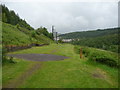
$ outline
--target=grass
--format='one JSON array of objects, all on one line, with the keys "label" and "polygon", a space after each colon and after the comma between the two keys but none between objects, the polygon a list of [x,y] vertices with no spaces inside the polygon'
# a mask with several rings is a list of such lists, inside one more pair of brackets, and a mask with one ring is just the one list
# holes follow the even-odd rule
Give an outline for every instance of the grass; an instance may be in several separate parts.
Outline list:
[{"label": "grass", "polygon": [[[55,61],[39,62],[42,63],[42,67],[39,69],[33,74],[26,79],[23,83],[18,86],[21,88],[117,88],[118,86],[118,70],[114,68],[109,67],[105,65],[97,63],[93,63],[87,60],[89,59],[85,57],[82,59],[79,58],[79,54],[76,54],[74,50],[74,46],[69,44],[52,44],[48,46],[38,47],[34,47],[30,49],[22,50],[16,52],[12,52],[15,54],[22,53],[38,53],[47,54],[51,54],[67,56],[70,58],[63,60],[59,61]],[[16,64],[18,65],[3,66],[3,73],[4,77],[3,81],[3,85],[9,81],[10,80],[5,78],[15,73],[15,74],[13,79],[15,79],[21,75],[22,75],[21,73],[26,71],[29,65],[31,66],[32,61],[17,60],[20,61]],[[94,74],[96,75],[97,73],[97,77],[94,76]],[[17,70],[18,69],[20,70]]]},{"label": "grass", "polygon": [[[20,31],[14,26],[9,24],[4,23],[2,24],[3,26],[3,41],[5,45],[17,45],[26,44],[30,44],[31,43],[30,40],[29,36],[24,33]],[[23,39],[23,37],[24,37],[24,38]]]},{"label": "grass", "polygon": [[43,35],[38,35],[40,36],[36,35],[37,39],[34,37],[32,37],[32,33],[36,31],[31,31],[21,27],[20,26],[18,30],[17,26],[12,25],[8,24],[2,22],[2,28],[3,26],[2,31],[3,38],[2,39],[4,44],[7,45],[24,45],[28,44],[26,45],[34,43],[43,44],[48,44],[54,42],[52,40],[47,37]]},{"label": "grass", "polygon": [[3,65],[2,72],[2,82],[3,86],[7,85],[8,84],[15,79],[16,79],[24,72],[28,69],[35,63],[37,62],[25,61],[26,60],[15,59],[14,57],[14,61],[17,63],[13,64],[14,63],[10,64],[12,63],[5,63],[7,64]]},{"label": "grass", "polygon": [[84,55],[84,56],[88,58],[89,60],[94,61],[108,65],[112,67],[119,67],[118,58],[119,60],[118,56],[119,58],[118,53],[108,51],[94,48],[91,48],[83,46],[75,46],[74,51],[75,49],[75,52],[79,54],[80,50],[81,47]]}]

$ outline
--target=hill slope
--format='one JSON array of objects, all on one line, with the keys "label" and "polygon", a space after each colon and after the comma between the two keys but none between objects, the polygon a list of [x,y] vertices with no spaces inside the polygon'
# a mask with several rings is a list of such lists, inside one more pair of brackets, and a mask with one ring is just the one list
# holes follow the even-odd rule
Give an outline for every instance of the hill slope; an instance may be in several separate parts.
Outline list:
[{"label": "hill slope", "polygon": [[[52,40],[42,34],[41,35],[37,35],[35,32],[35,29],[34,31],[30,31],[24,28],[20,27],[19,26],[19,30],[17,26],[12,25],[4,23],[2,24],[3,28],[1,29],[3,29],[2,33],[3,31],[2,37],[3,35],[3,44],[6,45],[24,45],[28,44],[26,45],[34,43],[43,44],[50,44],[48,43],[52,42]],[[33,34],[34,32],[34,36]]]},{"label": "hill slope", "polygon": [[71,43],[75,45],[79,45],[92,47],[97,48],[103,49],[115,52],[120,52],[120,50],[118,48],[119,42],[118,38],[118,34],[120,30],[120,28],[110,28],[112,29],[107,29],[99,30],[91,31],[77,32],[69,33],[60,35],[59,37],[67,39],[74,39]]},{"label": "hill slope", "polygon": [[118,33],[118,29],[119,31],[120,29],[116,28],[113,28],[109,29],[104,29],[102,30],[98,29],[100,30],[89,31],[75,32],[63,34],[59,35],[59,37],[67,39],[72,39],[81,38],[85,38],[98,37],[107,35],[116,34]]},{"label": "hill slope", "polygon": [[74,40],[72,43],[72,44],[77,45],[87,46],[97,48],[108,50],[115,52],[120,52],[118,49],[119,42],[118,38],[118,34],[114,34],[112,35],[108,35],[94,38],[86,38],[78,40]]},{"label": "hill slope", "polygon": [[[35,29],[31,27],[26,21],[21,19],[18,14],[16,14],[13,10],[9,10],[5,5],[0,5],[2,8],[2,27],[3,31],[2,29],[3,35],[2,34],[3,38],[3,45],[10,45],[8,46],[13,45],[23,45],[38,44],[48,44],[52,42],[53,42],[50,38],[50,37],[52,38],[50,33],[46,31],[48,30],[45,27],[40,29],[40,30],[33,30]],[[38,32],[44,31],[41,33],[37,33],[37,31],[40,31]]]},{"label": "hill slope", "polygon": [[18,25],[25,28],[29,30],[34,30],[34,28],[33,28],[24,20],[20,18],[18,14],[16,14],[13,10],[9,10],[5,5],[0,5],[0,6],[2,9],[2,20],[4,23],[8,23],[12,25]]}]

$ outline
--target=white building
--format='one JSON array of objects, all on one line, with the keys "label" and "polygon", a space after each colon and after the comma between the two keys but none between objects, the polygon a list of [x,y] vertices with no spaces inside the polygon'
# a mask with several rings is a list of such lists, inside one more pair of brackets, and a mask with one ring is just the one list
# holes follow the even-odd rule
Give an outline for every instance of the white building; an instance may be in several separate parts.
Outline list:
[{"label": "white building", "polygon": [[63,42],[71,42],[73,40],[71,39],[62,39]]}]

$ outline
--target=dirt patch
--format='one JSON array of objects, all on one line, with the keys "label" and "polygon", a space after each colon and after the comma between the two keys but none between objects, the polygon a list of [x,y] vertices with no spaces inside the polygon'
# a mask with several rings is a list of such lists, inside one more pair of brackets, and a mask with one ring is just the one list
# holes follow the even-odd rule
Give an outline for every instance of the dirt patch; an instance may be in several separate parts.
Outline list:
[{"label": "dirt patch", "polygon": [[10,56],[22,59],[34,61],[54,61],[67,59],[68,57],[56,55],[46,54],[10,54],[7,56]]},{"label": "dirt patch", "polygon": [[92,76],[96,78],[104,78],[104,76],[99,73],[93,73]]},{"label": "dirt patch", "polygon": [[102,71],[101,69],[97,68],[96,71],[95,70],[92,74],[92,76],[96,78],[100,78],[104,79],[108,76],[106,76],[106,72]]},{"label": "dirt patch", "polygon": [[36,64],[35,64],[25,72],[21,74],[22,75],[18,78],[14,80],[13,80],[6,85],[2,87],[4,88],[16,88],[20,86],[20,85],[24,83],[25,80],[33,74],[35,74],[33,73],[41,67],[41,65],[42,64],[38,63]]},{"label": "dirt patch", "polygon": [[93,72],[92,75],[94,78],[98,78],[103,79],[109,83],[109,84],[113,85],[113,84],[110,78],[105,71],[102,70],[98,68],[97,67],[96,71]]}]

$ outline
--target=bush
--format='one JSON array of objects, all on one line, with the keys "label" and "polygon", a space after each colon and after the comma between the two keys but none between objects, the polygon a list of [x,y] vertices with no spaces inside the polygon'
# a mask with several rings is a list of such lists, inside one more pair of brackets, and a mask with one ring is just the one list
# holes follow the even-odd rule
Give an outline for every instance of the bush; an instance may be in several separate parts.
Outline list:
[{"label": "bush", "polygon": [[79,46],[75,46],[74,49],[75,53],[79,54],[80,52],[80,47]]},{"label": "bush", "polygon": [[115,53],[112,52],[99,49],[85,47],[75,46],[74,49],[77,54],[79,54],[79,51],[81,47],[83,52],[83,53],[85,57],[88,57],[88,60],[97,62],[113,67],[119,67],[118,59],[118,55],[119,54]]},{"label": "bush", "polygon": [[89,60],[92,60],[100,63],[105,64],[112,67],[118,67],[118,64],[116,60],[112,57],[107,54],[104,54],[106,53],[99,51],[101,52],[91,52],[89,56]]},{"label": "bush", "polygon": [[6,55],[7,51],[6,48],[3,47],[2,50],[2,61],[3,65],[7,63],[15,63],[17,62],[13,61],[13,57],[7,57]]},{"label": "bush", "polygon": [[85,48],[86,47],[82,48],[82,51],[86,58],[90,53],[90,52],[88,48],[87,47]]},{"label": "bush", "polygon": [[109,58],[105,57],[107,58],[96,58],[96,61],[101,63],[106,64],[112,67],[118,67],[117,63],[113,60]]}]

